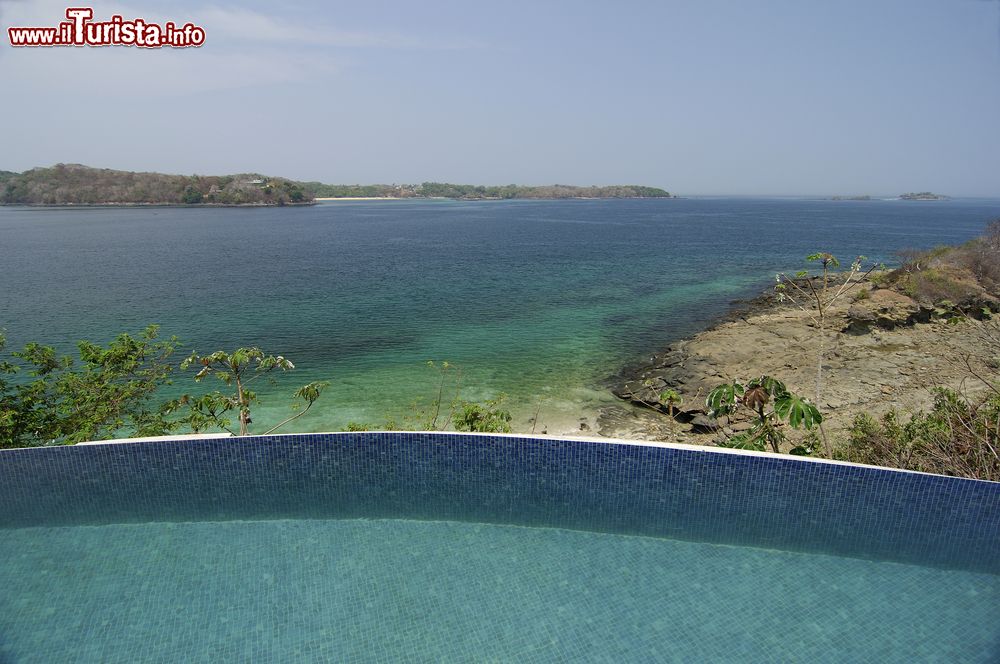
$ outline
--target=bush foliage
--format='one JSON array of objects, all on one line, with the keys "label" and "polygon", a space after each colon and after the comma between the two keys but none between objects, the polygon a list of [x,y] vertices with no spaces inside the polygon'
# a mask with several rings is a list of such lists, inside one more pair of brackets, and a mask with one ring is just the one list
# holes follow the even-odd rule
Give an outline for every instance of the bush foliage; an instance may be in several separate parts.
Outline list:
[{"label": "bush foliage", "polygon": [[836,458],[859,463],[996,481],[1000,481],[1000,458],[997,453],[1000,442],[1000,395],[993,394],[982,400],[973,402],[946,388],[936,388],[933,405],[929,412],[919,412],[906,419],[894,410],[877,419],[865,413],[857,416],[851,429],[848,442],[836,451]]},{"label": "bush foliage", "polygon": [[[32,342],[12,354],[14,361],[0,360],[0,448],[8,448],[54,444],[67,444],[111,437],[125,429],[141,437],[169,434],[177,426],[170,418],[173,408],[171,404],[155,404],[152,397],[159,387],[169,383],[174,367],[170,359],[176,349],[177,338],[159,340],[157,326],[151,326],[138,336],[121,334],[106,347],[84,341],[78,344],[79,360],[69,356],[60,357],[52,347]],[[4,337],[0,334],[0,351],[5,347]],[[25,378],[15,382],[15,374],[21,373]]]}]

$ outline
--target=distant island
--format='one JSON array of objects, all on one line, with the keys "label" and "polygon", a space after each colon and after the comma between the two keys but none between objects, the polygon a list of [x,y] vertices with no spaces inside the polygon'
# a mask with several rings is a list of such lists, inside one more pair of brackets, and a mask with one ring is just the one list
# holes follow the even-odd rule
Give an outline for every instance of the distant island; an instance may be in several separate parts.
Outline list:
[{"label": "distant island", "polygon": [[20,173],[0,170],[0,205],[76,206],[129,205],[273,206],[314,204],[316,198],[440,198],[464,200],[557,199],[586,198],[675,198],[669,192],[658,188],[634,185],[580,187],[567,185],[529,186],[510,185],[484,186],[428,182],[416,185],[336,185],[317,182],[303,182],[253,173],[219,176],[190,176],[93,168],[77,164],[59,164],[48,168],[36,168]]},{"label": "distant island", "polygon": [[462,200],[561,199],[584,198],[606,199],[615,198],[676,198],[671,193],[659,188],[635,185],[594,186],[586,187],[566,185],[526,186],[514,185],[486,186],[428,182],[417,185],[332,185],[315,182],[306,182],[301,185],[317,197],[330,198],[442,198]]},{"label": "distant island", "polygon": [[949,197],[929,192],[922,192],[914,193],[906,193],[899,196],[900,200],[914,200],[918,201],[939,200],[948,200]]},{"label": "distant island", "polygon": [[271,178],[255,174],[216,176],[187,176],[93,168],[76,164],[60,164],[49,168],[36,168],[19,174],[7,172],[0,174],[0,203],[7,205],[95,206],[100,205],[280,205],[311,204],[313,197],[296,182],[282,178]]},{"label": "distant island", "polygon": [[[941,195],[928,192],[912,192],[899,195],[898,200],[924,201],[945,200],[949,200],[948,196]],[[838,195],[830,198],[831,201],[870,201],[874,199],[869,195],[864,195],[846,196]]]}]

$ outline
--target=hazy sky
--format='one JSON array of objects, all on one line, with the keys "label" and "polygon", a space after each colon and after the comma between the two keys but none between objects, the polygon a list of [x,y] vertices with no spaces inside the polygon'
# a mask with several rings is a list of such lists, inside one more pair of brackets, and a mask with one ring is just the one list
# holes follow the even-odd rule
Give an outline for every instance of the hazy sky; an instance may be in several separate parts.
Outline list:
[{"label": "hazy sky", "polygon": [[119,15],[156,21],[195,22],[208,32],[205,46],[194,49],[82,48],[12,49],[5,36],[8,25],[57,25],[67,2],[0,0],[3,45],[0,49],[0,169],[21,170],[65,161],[122,169],[209,174],[254,171],[308,180],[343,183],[447,181],[492,184],[649,184],[684,194],[887,194],[926,189],[953,195],[1000,195],[1000,3],[995,0],[840,0],[823,3],[803,0],[703,0],[683,2],[436,2],[245,2],[241,4],[96,2],[95,19]]}]

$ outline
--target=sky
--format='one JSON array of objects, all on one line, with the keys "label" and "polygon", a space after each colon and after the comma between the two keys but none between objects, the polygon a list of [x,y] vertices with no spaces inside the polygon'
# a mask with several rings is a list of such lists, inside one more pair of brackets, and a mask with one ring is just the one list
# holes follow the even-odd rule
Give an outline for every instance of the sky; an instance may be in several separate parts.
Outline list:
[{"label": "sky", "polygon": [[19,171],[62,162],[109,168],[191,174],[257,173],[333,183],[632,184],[658,186],[683,195],[888,195],[927,190],[954,196],[1000,196],[1000,1],[996,0],[703,0],[684,2],[411,1],[190,3],[130,1],[93,3],[95,21],[113,16],[198,24],[207,32],[204,46],[187,49],[116,47],[11,48],[5,31],[8,26],[53,26],[64,19],[65,1],[0,0],[0,169]]}]

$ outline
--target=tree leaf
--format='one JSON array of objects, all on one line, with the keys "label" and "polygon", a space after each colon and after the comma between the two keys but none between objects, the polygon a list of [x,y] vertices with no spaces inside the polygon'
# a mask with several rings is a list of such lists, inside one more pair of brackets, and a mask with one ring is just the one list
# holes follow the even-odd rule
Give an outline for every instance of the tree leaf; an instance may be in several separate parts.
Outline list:
[{"label": "tree leaf", "polygon": [[738,402],[738,398],[743,396],[745,392],[745,387],[734,380],[732,383],[728,383],[718,386],[709,393],[706,399],[706,405],[709,410],[709,416],[714,417],[732,413],[736,408]]},{"label": "tree leaf", "polygon": [[794,429],[803,426],[807,429],[811,429],[822,422],[822,416],[817,408],[806,399],[786,392],[775,398],[774,412],[778,417],[787,421]]},{"label": "tree leaf", "polygon": [[718,444],[719,446],[734,449],[738,449],[758,451],[765,451],[765,440],[758,432],[754,430],[735,435]]}]

